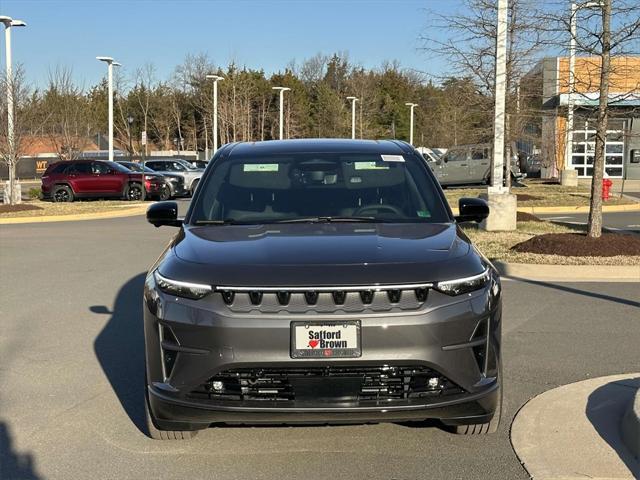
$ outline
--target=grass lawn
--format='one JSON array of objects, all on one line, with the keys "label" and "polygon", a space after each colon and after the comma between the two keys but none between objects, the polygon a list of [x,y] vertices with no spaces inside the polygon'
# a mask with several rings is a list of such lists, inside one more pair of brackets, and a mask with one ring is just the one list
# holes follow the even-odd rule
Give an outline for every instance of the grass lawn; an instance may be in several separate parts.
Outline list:
[{"label": "grass lawn", "polygon": [[[537,180],[524,180],[525,187],[512,187],[512,193],[518,194],[518,206],[523,207],[562,206],[589,206],[590,193],[589,188],[585,186],[571,187],[563,187],[557,184],[548,184],[543,181]],[[486,187],[470,188],[450,188],[444,190],[446,196],[452,208],[457,208],[459,198],[466,197],[476,197],[481,193],[486,193]],[[614,205],[631,204],[635,203],[633,200],[614,194],[611,199],[603,203],[603,205]]]},{"label": "grass lawn", "polygon": [[517,230],[512,232],[487,232],[478,228],[475,224],[464,224],[463,229],[482,253],[492,260],[499,260],[511,263],[579,265],[640,265],[640,256],[585,257],[571,256],[549,255],[517,252],[510,250],[511,247],[536,235],[547,233],[575,233],[585,231],[579,226],[570,226],[560,225],[545,221],[539,222],[526,221],[517,223]]},{"label": "grass lawn", "polygon": [[77,201],[69,203],[56,203],[48,201],[34,200],[29,201],[25,201],[18,205],[15,210],[8,205],[0,205],[0,218],[47,216],[83,214],[94,213],[111,212],[144,205],[148,203],[111,200],[93,200]]}]

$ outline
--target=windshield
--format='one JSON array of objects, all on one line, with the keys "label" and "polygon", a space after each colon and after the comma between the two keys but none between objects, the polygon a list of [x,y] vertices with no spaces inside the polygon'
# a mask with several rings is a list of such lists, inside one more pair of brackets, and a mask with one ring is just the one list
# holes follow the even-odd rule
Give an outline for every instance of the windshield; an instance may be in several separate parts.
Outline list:
[{"label": "windshield", "polygon": [[184,160],[180,159],[176,160],[178,163],[183,166],[188,170],[197,170],[197,168],[192,165],[188,162]]},{"label": "windshield", "polygon": [[363,222],[449,222],[448,214],[435,185],[427,173],[425,165],[415,156],[367,154],[303,153],[283,156],[268,156],[260,158],[224,159],[215,164],[212,171],[202,180],[201,189],[191,211],[189,222],[193,224],[239,223],[248,224],[304,222],[358,221]]}]

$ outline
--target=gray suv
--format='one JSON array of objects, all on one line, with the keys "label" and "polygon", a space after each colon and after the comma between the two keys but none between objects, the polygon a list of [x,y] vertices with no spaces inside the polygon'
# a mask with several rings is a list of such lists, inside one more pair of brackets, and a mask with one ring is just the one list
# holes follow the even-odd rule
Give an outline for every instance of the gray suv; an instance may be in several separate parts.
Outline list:
[{"label": "gray suv", "polygon": [[187,193],[193,195],[205,169],[199,169],[194,167],[186,161],[178,158],[164,158],[162,159],[151,159],[144,162],[144,165],[152,170],[161,174],[178,175],[183,178],[183,183],[186,195]]},{"label": "gray suv", "polygon": [[143,307],[146,351],[146,418],[150,436],[157,439],[184,439],[213,424],[354,423],[436,419],[457,434],[482,434],[496,431],[501,415],[501,286],[497,270],[474,247],[459,226],[459,222],[480,221],[488,215],[487,203],[477,198],[460,199],[458,216],[454,217],[436,179],[417,151],[400,141],[314,140],[288,140],[225,145],[214,155],[184,219],[178,218],[176,202],[160,202],[149,207],[146,219],[155,226],[172,226],[180,229],[146,276]]},{"label": "gray suv", "polygon": [[[435,174],[441,185],[445,186],[452,185],[475,184],[489,184],[491,179],[491,168],[492,148],[491,144],[477,144],[452,147],[440,158],[434,160],[425,156],[425,159]],[[511,165],[510,172],[512,180],[517,181],[525,178],[526,174],[520,171],[518,159],[515,154],[511,159]]]}]

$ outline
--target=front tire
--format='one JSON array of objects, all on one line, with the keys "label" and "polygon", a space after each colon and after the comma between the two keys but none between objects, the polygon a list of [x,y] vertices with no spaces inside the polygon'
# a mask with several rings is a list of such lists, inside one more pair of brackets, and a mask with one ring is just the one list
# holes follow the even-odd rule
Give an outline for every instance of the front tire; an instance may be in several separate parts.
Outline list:
[{"label": "front tire", "polygon": [[199,182],[199,179],[195,179],[197,180],[194,180],[191,186],[191,196],[193,196],[195,192]]},{"label": "front tire", "polygon": [[132,183],[126,186],[125,193],[125,199],[129,201],[140,201],[142,198],[142,188],[140,184],[136,183]]},{"label": "front tire", "polygon": [[[198,432],[197,430],[191,431],[164,430],[157,427],[155,420],[149,406],[148,392],[145,392],[145,421],[148,436],[155,440],[162,440],[166,441],[171,440],[188,440],[196,436]],[[145,391],[146,389],[146,381],[145,383]]]},{"label": "front tire", "polygon": [[165,185],[160,192],[156,198],[160,201],[165,201],[170,199],[171,197],[171,192],[169,187]]},{"label": "front tire", "polygon": [[493,418],[487,423],[463,425],[454,426],[452,429],[453,433],[460,435],[480,435],[496,433],[500,423],[502,411],[502,403],[503,397],[502,390],[502,386],[500,386],[498,401]]},{"label": "front tire", "polygon": [[56,185],[53,189],[51,197],[53,202],[60,203],[73,202],[74,198],[73,192],[71,188],[65,185]]}]

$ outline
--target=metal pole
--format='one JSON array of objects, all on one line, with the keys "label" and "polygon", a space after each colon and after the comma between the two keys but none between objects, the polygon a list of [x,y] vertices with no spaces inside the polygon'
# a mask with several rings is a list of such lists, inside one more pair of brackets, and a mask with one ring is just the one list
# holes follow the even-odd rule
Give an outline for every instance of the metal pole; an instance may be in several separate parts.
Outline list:
[{"label": "metal pole", "polygon": [[113,142],[113,77],[113,65],[111,61],[108,64],[108,123],[109,144],[108,161],[114,161]]},{"label": "metal pole", "polygon": [[279,139],[282,140],[283,138],[283,104],[284,90],[282,89],[280,90],[279,103],[279,110],[280,108],[279,117]]},{"label": "metal pole", "polygon": [[218,80],[215,78],[213,86],[213,119],[213,154],[215,154],[218,148],[218,124],[217,120],[218,115],[217,111],[218,111],[217,85]]},{"label": "metal pole", "polygon": [[498,16],[496,46],[495,79],[495,101],[494,124],[493,167],[491,178],[491,190],[496,193],[500,193],[504,192],[503,183],[505,120],[506,86],[506,51],[507,29],[507,16],[508,0],[498,0]]},{"label": "metal pole", "polygon": [[14,164],[15,160],[14,129],[14,112],[12,66],[11,43],[11,25],[5,25],[5,41],[6,63],[6,84],[7,106],[7,132],[8,152],[10,157],[9,180],[9,203],[13,205],[14,189]]},{"label": "metal pole", "polygon": [[410,139],[409,143],[413,146],[414,124],[414,105],[410,105]]},{"label": "metal pole", "polygon": [[572,155],[572,146],[574,122],[574,103],[575,79],[576,32],[577,28],[576,24],[577,6],[575,2],[571,2],[570,32],[569,59],[568,90],[569,94],[568,98],[567,107],[566,135],[565,144],[565,156],[564,169],[568,169],[571,163]]},{"label": "metal pole", "polygon": [[357,99],[355,97],[352,102],[352,139],[356,139],[355,134],[356,130],[355,123],[355,119],[356,109],[355,111],[356,103]]}]

